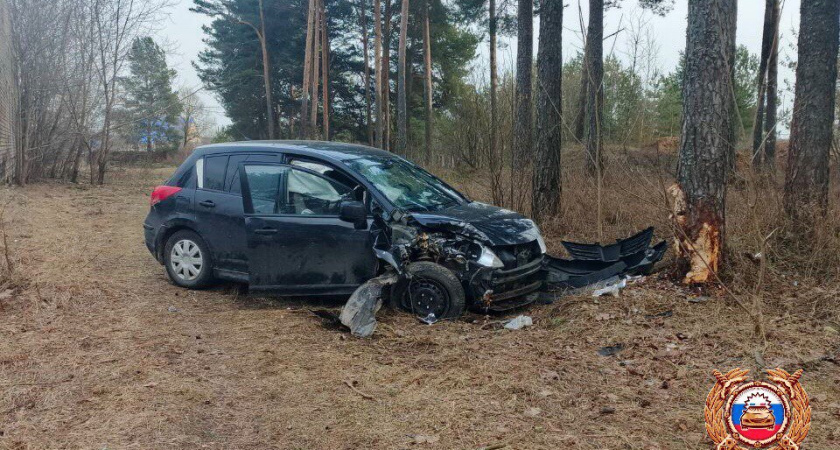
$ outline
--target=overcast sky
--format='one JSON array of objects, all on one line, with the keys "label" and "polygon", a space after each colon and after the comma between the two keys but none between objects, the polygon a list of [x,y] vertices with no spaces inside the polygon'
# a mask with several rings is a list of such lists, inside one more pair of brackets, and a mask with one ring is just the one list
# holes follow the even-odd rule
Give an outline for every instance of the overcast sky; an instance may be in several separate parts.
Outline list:
[{"label": "overcast sky", "polygon": [[[160,38],[168,42],[173,51],[169,61],[179,75],[179,85],[200,89],[201,83],[192,65],[200,51],[204,48],[202,26],[211,22],[207,17],[190,12],[191,0],[179,0],[171,10],[169,16],[161,25]],[[680,51],[685,48],[686,30],[687,0],[677,0],[674,10],[664,17],[658,17],[645,13],[657,46],[657,65],[661,72],[667,73],[676,66]],[[738,45],[745,45],[752,53],[760,54],[765,0],[739,0],[737,39]],[[605,42],[605,54],[613,52],[620,58],[627,59],[630,20],[640,14],[634,0],[623,0],[623,8],[610,10],[605,15],[605,36],[614,33],[620,28],[624,30]],[[799,28],[799,0],[782,0],[780,63],[785,62],[786,55],[795,60],[795,45],[793,31]],[[578,12],[578,1],[566,0],[568,6],[564,14],[564,59],[572,58],[581,47],[580,24],[581,18]],[[500,69],[512,68],[516,52],[515,38],[503,40],[500,52]],[[213,112],[219,125],[229,124],[223,109],[212,93],[204,91],[199,94]],[[476,80],[484,80],[488,76],[486,63],[487,47],[486,43],[479,48],[472,76]],[[783,106],[792,102],[791,94],[784,91],[785,79],[793,83],[793,75],[787,68],[780,65],[780,79],[779,86],[783,89],[781,102]],[[587,16],[587,1],[580,0],[584,24]],[[534,55],[536,55],[539,21],[535,20]]]}]

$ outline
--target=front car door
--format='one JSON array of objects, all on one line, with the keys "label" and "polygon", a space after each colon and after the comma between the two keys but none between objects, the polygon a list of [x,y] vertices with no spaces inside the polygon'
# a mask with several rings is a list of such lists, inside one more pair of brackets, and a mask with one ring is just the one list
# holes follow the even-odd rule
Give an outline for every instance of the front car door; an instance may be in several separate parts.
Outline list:
[{"label": "front car door", "polygon": [[377,260],[373,251],[372,233],[369,225],[357,230],[353,223],[342,221],[339,217],[340,202],[354,193],[352,188],[308,169],[286,165],[254,163],[245,163],[240,166],[250,280],[252,288],[276,290],[290,295],[305,294],[347,294],[376,274]]}]

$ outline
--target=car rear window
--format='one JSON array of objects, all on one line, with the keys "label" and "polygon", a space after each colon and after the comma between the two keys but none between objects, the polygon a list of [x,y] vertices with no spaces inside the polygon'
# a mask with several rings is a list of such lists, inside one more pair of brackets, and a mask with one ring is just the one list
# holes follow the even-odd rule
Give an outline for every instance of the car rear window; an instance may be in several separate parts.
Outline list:
[{"label": "car rear window", "polygon": [[217,190],[221,191],[225,190],[225,176],[228,160],[228,156],[215,156],[211,157],[206,157],[204,164],[204,189]]}]

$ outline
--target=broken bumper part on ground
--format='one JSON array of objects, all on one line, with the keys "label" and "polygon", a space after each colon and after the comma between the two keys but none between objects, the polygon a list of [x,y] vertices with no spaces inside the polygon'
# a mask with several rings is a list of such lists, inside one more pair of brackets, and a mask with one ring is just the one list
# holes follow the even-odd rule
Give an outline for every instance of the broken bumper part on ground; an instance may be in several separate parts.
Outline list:
[{"label": "broken bumper part on ground", "polygon": [[372,335],[376,328],[377,323],[375,317],[382,305],[383,299],[383,290],[397,281],[398,277],[396,273],[388,272],[366,282],[355,291],[342,309],[339,317],[342,324],[348,327],[353,335],[359,337],[368,337]]},{"label": "broken bumper part on ground", "polygon": [[662,241],[653,246],[649,246],[653,236],[653,227],[628,238],[606,246],[595,244],[583,244],[563,241],[563,245],[572,256],[572,260],[546,256],[544,264],[544,282],[543,289],[551,291],[565,291],[583,288],[611,278],[625,276],[646,275],[650,273],[656,263],[662,259],[667,249],[667,243]]}]

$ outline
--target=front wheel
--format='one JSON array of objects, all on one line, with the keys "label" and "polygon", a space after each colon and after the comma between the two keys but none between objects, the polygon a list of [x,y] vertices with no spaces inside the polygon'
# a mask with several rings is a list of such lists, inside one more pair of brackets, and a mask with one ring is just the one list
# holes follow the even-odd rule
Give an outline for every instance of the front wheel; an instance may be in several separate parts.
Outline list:
[{"label": "front wheel", "polygon": [[179,286],[191,289],[200,289],[208,286],[212,281],[212,264],[209,251],[206,245],[199,235],[189,230],[175,232],[167,241],[164,252],[165,266],[168,274],[173,283]]},{"label": "front wheel", "polygon": [[393,288],[391,294],[391,303],[425,320],[432,322],[443,319],[452,319],[461,316],[465,308],[465,292],[460,282],[452,271],[438,264],[422,261],[411,263],[406,269],[411,277],[397,283]]}]

